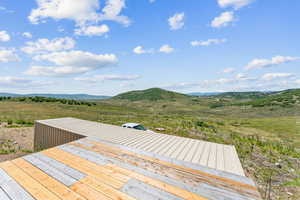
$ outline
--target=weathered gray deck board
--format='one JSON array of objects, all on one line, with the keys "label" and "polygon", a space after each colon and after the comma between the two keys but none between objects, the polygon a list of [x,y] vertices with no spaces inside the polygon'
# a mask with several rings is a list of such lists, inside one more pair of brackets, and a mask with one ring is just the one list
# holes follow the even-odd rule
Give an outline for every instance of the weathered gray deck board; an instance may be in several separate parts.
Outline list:
[{"label": "weathered gray deck board", "polygon": [[0,186],[0,199],[3,200],[11,200],[4,191]]},{"label": "weathered gray deck board", "polygon": [[137,199],[150,200],[183,200],[183,199],[171,194],[149,185],[134,179],[130,179],[127,184],[125,184],[121,190],[123,192]]},{"label": "weathered gray deck board", "polygon": [[40,169],[42,171],[60,182],[67,186],[70,186],[77,182],[77,180],[58,170],[36,158],[33,156],[27,156],[23,158],[29,162],[33,165]]},{"label": "weathered gray deck board", "polygon": [[[66,165],[43,154],[39,153],[38,153],[31,155],[38,159],[44,162],[48,165],[54,168],[77,180],[79,180],[87,176],[85,174]],[[86,143],[85,145],[87,145]]]},{"label": "weathered gray deck board", "polygon": [[28,193],[13,179],[2,169],[0,169],[0,186],[5,193],[6,193],[10,200],[34,200],[34,198]]}]

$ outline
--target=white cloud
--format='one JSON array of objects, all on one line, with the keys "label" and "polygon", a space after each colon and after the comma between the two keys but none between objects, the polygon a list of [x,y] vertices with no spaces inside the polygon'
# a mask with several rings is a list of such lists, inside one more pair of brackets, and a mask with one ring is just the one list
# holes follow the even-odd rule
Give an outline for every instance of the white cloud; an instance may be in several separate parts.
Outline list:
[{"label": "white cloud", "polygon": [[150,3],[153,3],[157,0],[149,0]]},{"label": "white cloud", "polygon": [[62,52],[56,52],[48,54],[40,55],[34,57],[34,60],[39,61],[48,61],[57,65],[64,66],[73,66],[84,67],[97,68],[101,68],[114,64],[116,64],[118,60],[116,56],[113,54],[94,54],[89,52],[79,51],[71,51],[67,52],[66,51]]},{"label": "white cloud", "polygon": [[238,73],[235,77],[235,79],[233,80],[238,81],[255,81],[259,79],[253,77],[249,77],[246,75],[242,73]]},{"label": "white cloud", "polygon": [[280,79],[285,78],[290,78],[295,76],[294,74],[290,73],[266,73],[268,74],[264,74],[262,77],[262,81],[263,80],[267,81]]},{"label": "white cloud", "polygon": [[184,26],[184,22],[185,14],[183,13],[177,13],[168,19],[169,25],[171,30],[176,30],[180,29]]},{"label": "white cloud", "polygon": [[174,50],[175,49],[168,45],[164,45],[160,47],[159,52],[166,53],[172,53]]},{"label": "white cloud", "polygon": [[118,61],[117,57],[113,54],[94,54],[89,52],[77,51],[71,51],[67,52],[66,51],[62,52],[56,52],[48,54],[40,55],[34,57],[33,59],[37,61],[47,61],[57,66],[32,66],[24,73],[30,75],[58,76],[71,75],[83,73],[93,70],[111,66],[115,65]]},{"label": "white cloud", "polygon": [[234,7],[236,9],[242,8],[242,7],[246,6],[255,1],[256,0],[218,0],[218,3],[221,8]]},{"label": "white cloud", "polygon": [[153,53],[153,50],[151,49],[146,50],[146,48],[145,50],[142,46],[138,46],[134,48],[133,51],[135,54],[142,54]]},{"label": "white cloud", "polygon": [[236,70],[233,68],[226,68],[221,72],[226,74],[227,73],[232,73]]},{"label": "white cloud", "polygon": [[25,73],[26,75],[39,76],[59,76],[72,75],[84,73],[89,71],[91,69],[87,67],[83,67],[65,66],[56,66],[52,67],[46,66],[31,66]]},{"label": "white cloud", "polygon": [[130,25],[131,23],[130,19],[126,16],[120,15],[121,12],[124,7],[125,9],[125,0],[106,0],[106,4],[102,11],[103,11],[103,14],[100,15],[99,20],[103,21],[104,20],[109,20],[118,22],[126,26]]},{"label": "white cloud", "polygon": [[205,41],[192,41],[191,44],[193,46],[205,46],[216,45],[224,43],[228,40],[225,39],[209,39]]},{"label": "white cloud", "polygon": [[296,80],[295,83],[300,85],[300,79],[298,80]]},{"label": "white cloud", "polygon": [[270,59],[271,60],[265,59],[255,59],[251,61],[251,62],[247,64],[245,68],[246,70],[257,69],[265,68],[275,66],[277,65],[286,63],[298,60],[300,59],[296,57],[286,56],[276,56]]},{"label": "white cloud", "polygon": [[3,11],[7,13],[14,13],[14,11],[12,10],[7,9],[6,7],[0,6],[0,11]]},{"label": "white cloud", "polygon": [[136,80],[140,78],[140,76],[138,75],[117,75],[111,74],[113,75],[96,75],[92,77],[79,77],[75,78],[75,80],[80,81],[88,82],[92,82],[107,81],[127,81]]},{"label": "white cloud", "polygon": [[73,39],[69,37],[64,37],[66,38],[56,38],[52,40],[46,39],[47,38],[38,39],[37,41],[33,42],[32,41],[26,42],[26,46],[20,49],[23,51],[28,54],[42,53],[49,52],[59,51],[64,50],[68,50],[74,48],[76,43]]},{"label": "white cloud", "polygon": [[224,27],[228,26],[231,22],[235,20],[234,13],[235,12],[228,11],[226,12],[221,13],[221,15],[217,17],[215,17],[211,23],[211,27],[217,28]]},{"label": "white cloud", "polygon": [[16,77],[6,76],[2,76],[4,77],[0,77],[0,85],[11,85],[22,84],[31,82],[32,81],[24,78]]},{"label": "white cloud", "polygon": [[32,38],[32,34],[29,32],[25,32],[21,35],[27,38]]},{"label": "white cloud", "polygon": [[109,32],[110,30],[108,26],[104,24],[105,25],[93,26],[83,26],[75,30],[75,34],[78,35],[95,36],[102,36],[104,34]]},{"label": "white cloud", "polygon": [[43,20],[47,18],[52,18],[56,20],[67,19],[74,20],[78,24],[84,24],[91,21],[97,21],[98,17],[97,10],[100,8],[98,0],[75,0],[77,1],[71,0],[36,0],[37,4],[38,4],[38,8],[32,10],[30,16],[28,17],[32,24],[38,24]]},{"label": "white cloud", "polygon": [[5,31],[0,31],[0,41],[6,42],[10,40],[11,38],[9,34]]},{"label": "white cloud", "polygon": [[75,21],[77,26],[81,27],[87,25],[96,24],[100,21],[107,20],[115,21],[121,23],[125,25],[129,25],[131,23],[127,16],[119,15],[124,7],[125,9],[125,0],[107,0],[105,5],[101,13],[99,2],[98,0],[44,0],[36,0],[38,7],[32,10],[30,16],[28,17],[31,23],[36,24],[43,22],[48,18],[52,18],[56,20],[67,19]]},{"label": "white cloud", "polygon": [[20,61],[20,59],[16,53],[15,55],[15,50],[11,49],[0,49],[0,62],[6,62],[4,63],[11,62],[15,62]]}]

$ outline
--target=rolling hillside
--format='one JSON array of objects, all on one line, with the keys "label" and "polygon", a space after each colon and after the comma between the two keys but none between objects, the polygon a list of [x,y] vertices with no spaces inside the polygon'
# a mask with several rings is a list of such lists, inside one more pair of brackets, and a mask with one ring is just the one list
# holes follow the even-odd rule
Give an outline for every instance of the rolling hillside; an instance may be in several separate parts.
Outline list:
[{"label": "rolling hillside", "polygon": [[151,88],[146,90],[132,91],[120,94],[112,98],[112,99],[119,100],[139,101],[147,100],[150,101],[156,101],[161,100],[174,101],[178,99],[190,99],[190,96],[183,94],[165,90],[158,88]]}]

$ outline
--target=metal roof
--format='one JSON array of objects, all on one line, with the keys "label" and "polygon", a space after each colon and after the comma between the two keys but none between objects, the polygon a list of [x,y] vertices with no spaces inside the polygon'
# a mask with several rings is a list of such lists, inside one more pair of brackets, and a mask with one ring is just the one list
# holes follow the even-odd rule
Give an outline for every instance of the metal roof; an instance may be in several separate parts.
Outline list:
[{"label": "metal roof", "polygon": [[58,119],[42,120],[36,122],[61,129],[81,135],[89,137],[96,137],[105,141],[111,142],[139,150],[152,153],[153,156],[157,155],[202,166],[217,170],[234,174],[244,176],[244,172],[236,151],[234,146],[230,145],[226,145],[192,139],[169,135],[156,133],[152,133],[110,125],[89,121],[72,118],[62,118]]},{"label": "metal roof", "polygon": [[88,137],[76,141],[10,161],[0,163],[0,200],[135,200],[195,200],[216,199],[241,200],[260,199],[260,196],[253,182],[247,177],[220,172],[181,161],[174,160],[162,157],[161,158],[153,157],[147,152],[105,141],[98,138]]}]

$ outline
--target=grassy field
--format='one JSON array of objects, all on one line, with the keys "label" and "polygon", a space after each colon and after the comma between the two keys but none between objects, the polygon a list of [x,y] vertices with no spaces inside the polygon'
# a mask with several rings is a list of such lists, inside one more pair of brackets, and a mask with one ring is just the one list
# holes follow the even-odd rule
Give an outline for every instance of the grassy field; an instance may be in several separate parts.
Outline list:
[{"label": "grassy field", "polygon": [[[296,104],[292,106],[269,105],[256,107],[245,104],[239,105],[244,99],[235,99],[216,97],[201,97],[185,98],[181,97],[170,100],[135,100],[125,100],[121,98],[97,101],[95,106],[81,105],[69,105],[58,102],[4,101],[0,101],[0,121],[6,122],[10,120],[17,126],[29,126],[36,120],[63,117],[74,117],[118,125],[127,122],[137,122],[142,124],[151,129],[159,127],[165,128],[164,134],[170,134],[216,142],[235,145],[247,175],[253,178],[258,185],[263,197],[269,196],[269,190],[272,199],[300,199],[300,148],[300,124],[295,123],[300,120],[300,105]],[[213,104],[223,102],[221,106],[214,107]]]}]

